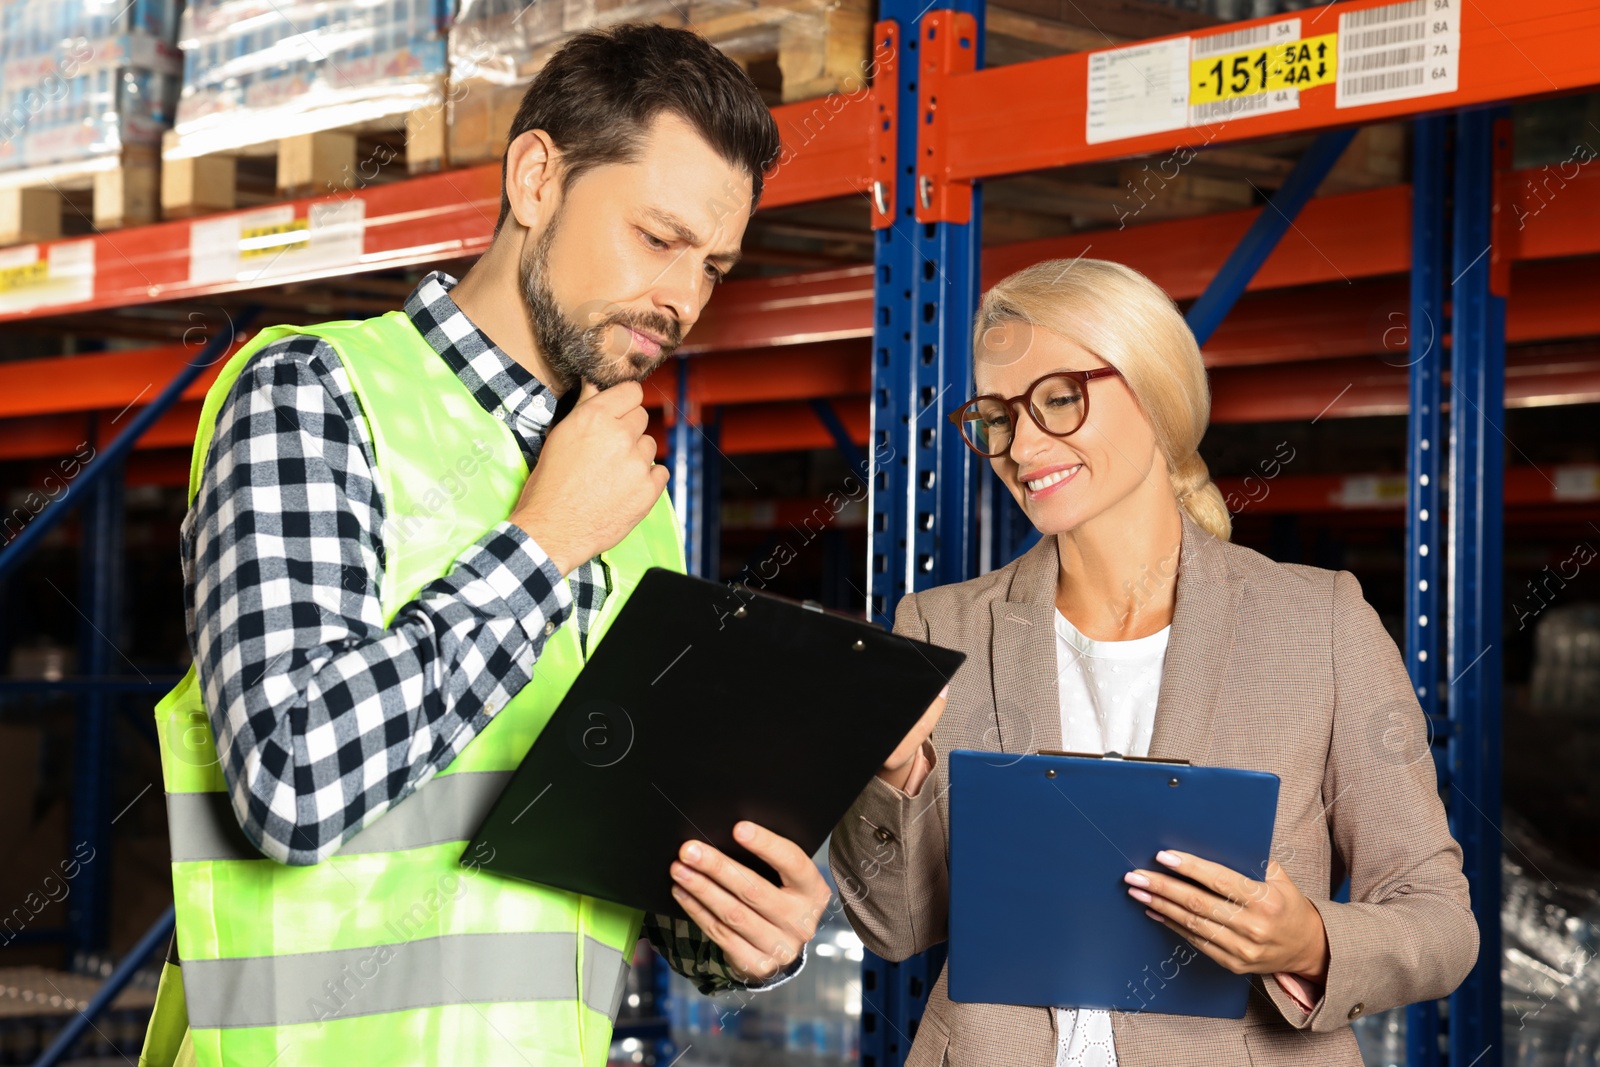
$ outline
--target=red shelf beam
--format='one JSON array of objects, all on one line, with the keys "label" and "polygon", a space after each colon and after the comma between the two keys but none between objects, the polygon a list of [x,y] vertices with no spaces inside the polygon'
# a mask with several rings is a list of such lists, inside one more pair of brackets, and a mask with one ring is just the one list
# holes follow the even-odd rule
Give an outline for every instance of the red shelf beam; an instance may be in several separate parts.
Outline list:
[{"label": "red shelf beam", "polygon": [[[1097,52],[1077,53],[966,73],[942,74],[935,121],[941,125],[936,182],[978,179],[1197,146],[1304,133],[1481,105],[1578,91],[1600,85],[1600,65],[1594,62],[1592,44],[1600,39],[1600,7],[1587,0],[1467,0],[1451,5],[1460,32],[1458,88],[1453,92],[1337,109],[1333,82],[1301,90],[1298,109],[1233,117],[1206,128],[1189,127],[1096,143],[1086,142],[1087,87],[1090,63]],[[1237,32],[1298,16],[1304,37],[1337,32],[1340,14],[1389,5],[1392,0],[1357,0],[1158,38],[1142,43]]]},{"label": "red shelf beam", "polygon": [[[1297,514],[1402,509],[1406,502],[1406,476],[1402,473],[1338,475],[1293,475],[1284,473],[1275,478],[1217,478],[1216,483],[1235,518],[1247,514]],[[1600,504],[1600,464],[1545,467],[1522,466],[1506,469],[1504,499],[1507,508]]]},{"label": "red shelf beam", "polygon": [[[1460,20],[1460,88],[1451,93],[1336,110],[1333,85],[1303,90],[1297,110],[1233,118],[1200,134],[1196,127],[1090,144],[1085,141],[1086,78],[1093,53],[1079,53],[981,71],[942,74],[938,97],[934,185],[1187,147],[1294,134],[1493,102],[1579,91],[1600,84],[1600,69],[1586,44],[1600,39],[1600,8],[1584,0],[1471,0],[1454,13]],[[46,260],[52,248],[81,241],[92,247],[93,289],[87,298],[41,307],[0,299],[0,321],[204,296],[379,268],[416,265],[474,256],[487,248],[499,201],[499,166],[493,164],[341,192],[335,196],[289,201],[295,217],[306,217],[309,206],[349,199],[361,200],[363,221],[359,253],[331,265],[303,267],[259,281],[192,281],[190,258],[192,228],[248,212],[139,227],[37,246]],[[882,117],[875,90],[864,90],[772,109],[786,148],[762,201],[770,208],[856,194],[867,198],[883,163],[873,151]],[[1387,259],[1381,262],[1366,242],[1375,229],[1369,216],[1356,216],[1359,224],[1299,247],[1293,231],[1253,285],[1296,284],[1269,278],[1303,260],[1310,276],[1405,270],[1403,224],[1381,239]],[[1207,240],[1163,245],[1158,254],[1176,260],[1160,282],[1178,297],[1204,283],[1249,221],[1247,212],[1222,221],[1191,220],[1207,232]],[[1544,249],[1523,248],[1528,257],[1580,254],[1592,249],[1590,240],[1552,224],[1544,229]],[[1383,5],[1370,0],[1356,0],[1297,13],[1306,32],[1332,32],[1341,12]],[[1596,205],[1562,194],[1532,219],[1576,213],[1589,215],[1590,233]],[[1128,232],[1094,236],[1108,258],[1119,241],[1140,242]],[[809,340],[842,335],[825,327],[788,331]],[[1218,33],[1271,23],[1270,17],[1221,27]]]},{"label": "red shelf beam", "polygon": [[[819,396],[831,398],[857,444],[867,443],[870,382],[869,352],[861,343],[825,343],[777,353],[724,354],[696,359],[691,376],[690,405],[723,407],[723,451],[728,454],[834,447],[835,443],[806,400]],[[1211,371],[1213,424],[1403,415],[1407,404],[1407,369],[1368,355],[1352,359],[1317,360],[1272,368],[1270,372],[1247,366],[1222,367]],[[1512,408],[1600,402],[1600,345],[1589,351],[1513,353],[1507,368],[1507,407]],[[0,422],[0,461],[70,455],[84,441],[100,447],[116,433],[117,408],[102,408],[96,421],[83,411],[23,415]],[[190,445],[201,406],[198,399],[185,399],[159,421],[135,448],[145,452]],[[677,367],[670,363],[646,383],[646,404],[664,456],[664,427],[676,415]]]}]

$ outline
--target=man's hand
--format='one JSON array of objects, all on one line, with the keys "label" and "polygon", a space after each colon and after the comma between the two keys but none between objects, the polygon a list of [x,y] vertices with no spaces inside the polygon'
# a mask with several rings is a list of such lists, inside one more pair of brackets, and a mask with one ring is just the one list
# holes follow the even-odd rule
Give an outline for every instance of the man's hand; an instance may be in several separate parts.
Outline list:
[{"label": "man's hand", "polygon": [[1130,896],[1146,905],[1146,915],[1164,924],[1233,973],[1288,973],[1319,983],[1325,980],[1330,951],[1320,914],[1275,860],[1269,861],[1264,882],[1253,881],[1227,867],[1186,853],[1168,850],[1157,854],[1158,862],[1200,883],[1199,887],[1175,876],[1151,870],[1137,870],[1125,876]]},{"label": "man's hand", "polygon": [[813,936],[832,895],[817,866],[797,845],[751,822],[741,821],[734,828],[735,840],[778,872],[783,885],[774,884],[705,842],[688,841],[680,848],[679,861],[672,864],[673,894],[688,915],[719,947],[735,976],[749,985],[770,978],[792,963]]},{"label": "man's hand", "polygon": [[551,430],[509,520],[528,533],[564,575],[598,553],[616,545],[646,516],[668,481],[668,468],[654,464],[657,443],[646,431],[648,416],[642,404],[643,388],[637,381],[625,381],[603,391],[584,381],[578,401],[564,419]]},{"label": "man's hand", "polygon": [[877,773],[878,777],[897,788],[911,792],[908,788],[913,772],[917,766],[917,755],[923,744],[931,735],[945,708],[949,690],[948,683],[924,713],[917,723],[896,748]]}]

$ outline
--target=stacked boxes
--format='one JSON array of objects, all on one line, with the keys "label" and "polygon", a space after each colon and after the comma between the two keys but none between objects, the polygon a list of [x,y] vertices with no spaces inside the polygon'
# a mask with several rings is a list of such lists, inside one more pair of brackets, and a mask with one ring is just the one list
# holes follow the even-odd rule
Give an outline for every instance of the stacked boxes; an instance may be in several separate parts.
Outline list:
[{"label": "stacked boxes", "polygon": [[180,0],[106,0],[0,0],[0,171],[74,163],[120,153],[126,145],[158,145],[164,130],[171,126],[182,64],[174,45]]},{"label": "stacked boxes", "polygon": [[445,74],[445,42],[452,0],[193,0],[184,12],[179,43],[183,56],[183,85],[173,137],[168,139],[165,156],[196,156],[254,145],[302,134],[362,126],[441,104]]},{"label": "stacked boxes", "polygon": [[766,63],[773,82],[768,103],[809,99],[837,90],[854,91],[870,81],[867,59],[871,29],[869,0],[788,0],[784,3],[762,3],[750,0],[463,0],[449,38],[449,159],[456,164],[501,158],[507,132],[528,84],[550,56],[576,32],[634,21],[694,29],[756,76],[752,65]]}]

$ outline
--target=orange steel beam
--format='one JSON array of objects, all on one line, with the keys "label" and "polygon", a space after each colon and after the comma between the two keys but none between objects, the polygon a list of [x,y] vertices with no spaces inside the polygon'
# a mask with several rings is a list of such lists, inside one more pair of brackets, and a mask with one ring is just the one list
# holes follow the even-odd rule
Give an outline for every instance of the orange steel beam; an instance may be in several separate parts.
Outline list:
[{"label": "orange steel beam", "polygon": [[[867,442],[869,388],[866,350],[854,355],[845,346],[818,348],[806,377],[785,380],[788,353],[701,359],[690,381],[700,381],[700,406],[723,405],[722,452],[729,454],[834,447],[833,440],[804,398],[829,395],[858,445]],[[1211,371],[1212,424],[1400,415],[1408,409],[1407,372],[1400,354],[1328,359],[1264,369],[1247,365],[1218,367]],[[1590,350],[1512,353],[1508,359],[1506,405],[1513,408],[1600,402],[1600,348]],[[28,416],[0,421],[0,460],[69,455],[83,442],[105,444],[116,430],[109,421],[115,411],[103,410],[96,421],[83,412]],[[136,446],[141,452],[191,445],[201,405],[197,400],[180,401]],[[658,384],[672,383],[666,395],[676,398],[674,370],[670,364],[645,384],[652,431],[659,439],[658,455],[665,455],[665,421],[676,412],[651,395]]]},{"label": "orange steel beam", "polygon": [[[871,337],[873,267],[864,266],[729,283],[712,302],[681,350],[688,353],[806,342],[826,338]],[[1406,274],[1410,268],[1410,186],[1397,186],[1313,199],[1248,285],[1249,292]],[[1146,274],[1177,301],[1198,297],[1261,209],[1246,209],[1191,218],[1102,230],[993,247],[982,252],[982,284],[984,289],[1019,269],[1047,259],[1089,256],[1121,262]],[[1510,183],[1515,229],[1508,227],[1510,258],[1523,262],[1600,254],[1600,170],[1554,165],[1515,172]]]},{"label": "orange steel beam", "polygon": [[[1246,478],[1222,477],[1215,481],[1235,518],[1247,514],[1311,513],[1352,510],[1403,509],[1406,502],[1406,478],[1404,473],[1389,472],[1342,475],[1298,475],[1283,473],[1274,478],[1255,476]],[[1541,467],[1527,466],[1508,468],[1505,473],[1504,502],[1509,507],[1568,506],[1600,503],[1600,464]]]},{"label": "orange steel beam", "polygon": [[[87,298],[27,306],[18,303],[26,293],[0,293],[0,321],[134,305],[156,300],[187,299],[386,268],[423,265],[477,256],[488,248],[499,209],[500,165],[489,164],[372,186],[355,183],[324,196],[285,201],[275,205],[297,219],[309,219],[311,210],[347,202],[358,208],[359,244],[356,254],[262,275],[261,280],[198,280],[191,257],[198,227],[202,236],[235,219],[250,219],[260,208],[130,228],[89,237],[65,239],[31,246],[41,263],[69,249],[79,270],[87,247],[91,293]],[[878,112],[874,90],[865,90],[772,109],[784,143],[776,169],[764,188],[763,209],[847,195],[869,196],[874,175],[880,172],[871,155],[873,118]],[[271,261],[267,255],[251,260],[256,267]]]},{"label": "orange steel beam", "polygon": [[[1451,16],[1459,20],[1459,77],[1455,91],[1356,106],[1336,107],[1334,82],[1299,90],[1299,107],[1272,112],[1237,115],[1215,123],[1088,143],[1086,122],[1090,69],[1097,56],[1125,48],[1095,50],[965,73],[950,67],[940,73],[938,101],[926,139],[936,150],[919,169],[933,180],[935,200],[940,184],[1228,142],[1305,133],[1492,103],[1574,92],[1600,84],[1600,66],[1593,61],[1591,43],[1600,39],[1600,9],[1589,0],[1470,0],[1442,9],[1429,5],[1430,19]],[[1298,17],[1301,39],[1337,32],[1340,15],[1388,5],[1393,0],[1357,0],[1152,39],[1146,45],[1188,37],[1198,41]],[[930,57],[926,29],[939,23],[924,21],[924,77]],[[953,12],[934,12],[953,28]]]},{"label": "orange steel beam", "polygon": [[[161,390],[199,350],[179,344],[147,349],[68,356],[0,364],[0,417],[105,409],[115,412]],[[183,399],[202,399],[236,345],[207,369],[183,395]]]},{"label": "orange steel beam", "polygon": [[[1087,76],[1097,52],[1078,53],[986,70],[959,72],[960,64],[943,63],[929,146],[937,151],[920,161],[937,203],[950,182],[1276,135],[1294,134],[1500,101],[1572,92],[1600,84],[1600,71],[1587,44],[1600,37],[1600,8],[1586,0],[1472,0],[1454,14],[1460,21],[1460,86],[1451,93],[1337,109],[1332,85],[1303,89],[1297,109],[1232,118],[1207,129],[1189,128],[1089,144],[1085,132]],[[499,166],[491,164],[368,187],[355,184],[323,197],[282,202],[297,220],[342,201],[353,202],[344,223],[360,232],[353,251],[331,260],[307,260],[252,281],[195,272],[191,259],[196,229],[248,218],[252,211],[170,222],[30,246],[41,263],[63,255],[63,274],[87,279],[87,296],[70,290],[55,303],[39,303],[48,287],[62,288],[61,279],[41,274],[38,290],[0,294],[0,321],[210,295],[376,269],[420,265],[480,255],[488,246],[500,196]],[[864,83],[878,72],[871,60],[852,92],[773,109],[785,148],[762,204],[770,207],[869,193],[885,170],[878,92]],[[1382,0],[1354,0],[1294,14],[1309,33],[1329,32],[1341,13],[1382,5]],[[1190,36],[1205,37],[1277,21],[1276,17],[1230,24]],[[953,13],[934,12],[929,27]],[[1233,245],[1224,239],[1217,256]]]},{"label": "orange steel beam", "polygon": [[[1403,352],[1380,356],[1310,362],[1263,371],[1247,367],[1218,368],[1210,373],[1212,398],[1211,423],[1217,424],[1398,415],[1408,412],[1408,373]],[[1600,350],[1589,351],[1510,353],[1507,360],[1506,407],[1519,408],[1600,402]],[[1447,389],[1443,405],[1448,408],[1451,396]]]},{"label": "orange steel beam", "polygon": [[[1318,289],[1300,289],[1246,297],[1204,350],[1220,399],[1215,421],[1258,421],[1258,403],[1226,386],[1229,368],[1251,368],[1248,377],[1318,389],[1348,384],[1343,368],[1364,366],[1381,377],[1382,387],[1372,395],[1373,413],[1405,405],[1384,367],[1404,365],[1406,337],[1394,327],[1408,306],[1405,281],[1391,278]],[[40,431],[36,416],[101,410],[108,425],[172,375],[193,350],[181,345],[152,349],[0,364],[0,436],[17,439],[13,445],[0,444],[0,455],[49,455],[67,429]],[[867,393],[870,389],[869,345],[862,338],[692,356],[690,405],[735,405]],[[1600,260],[1523,263],[1515,266],[1507,319],[1508,342],[1520,344],[1600,336],[1600,303],[1588,297],[1600,289]],[[678,361],[668,361],[646,384],[646,407],[676,412]],[[1343,359],[1355,356],[1378,357],[1298,376],[1265,365]],[[1580,379],[1557,383],[1546,376],[1551,403],[1578,403],[1587,393]],[[1534,402],[1516,393],[1520,363],[1513,353],[1508,400],[1513,404]],[[216,374],[209,370],[185,396],[197,402]],[[1275,411],[1282,407],[1278,387],[1271,386],[1260,403]],[[1359,389],[1340,403],[1352,403],[1366,395]],[[75,383],[71,391],[60,387],[65,375]]]}]

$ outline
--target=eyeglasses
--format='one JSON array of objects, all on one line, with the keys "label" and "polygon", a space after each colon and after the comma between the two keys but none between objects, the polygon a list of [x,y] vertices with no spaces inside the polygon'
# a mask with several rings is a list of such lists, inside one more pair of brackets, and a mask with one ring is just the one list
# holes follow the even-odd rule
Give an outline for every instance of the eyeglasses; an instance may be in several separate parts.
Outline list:
[{"label": "eyeglasses", "polygon": [[1079,430],[1088,416],[1087,383],[1095,379],[1120,374],[1115,368],[1106,367],[1082,371],[1053,372],[1034,381],[1024,393],[1008,398],[995,394],[982,394],[968,401],[947,418],[960,429],[965,444],[980,456],[991,458],[1006,454],[1015,436],[1011,412],[1022,402],[1037,426],[1052,436],[1063,438]]}]

